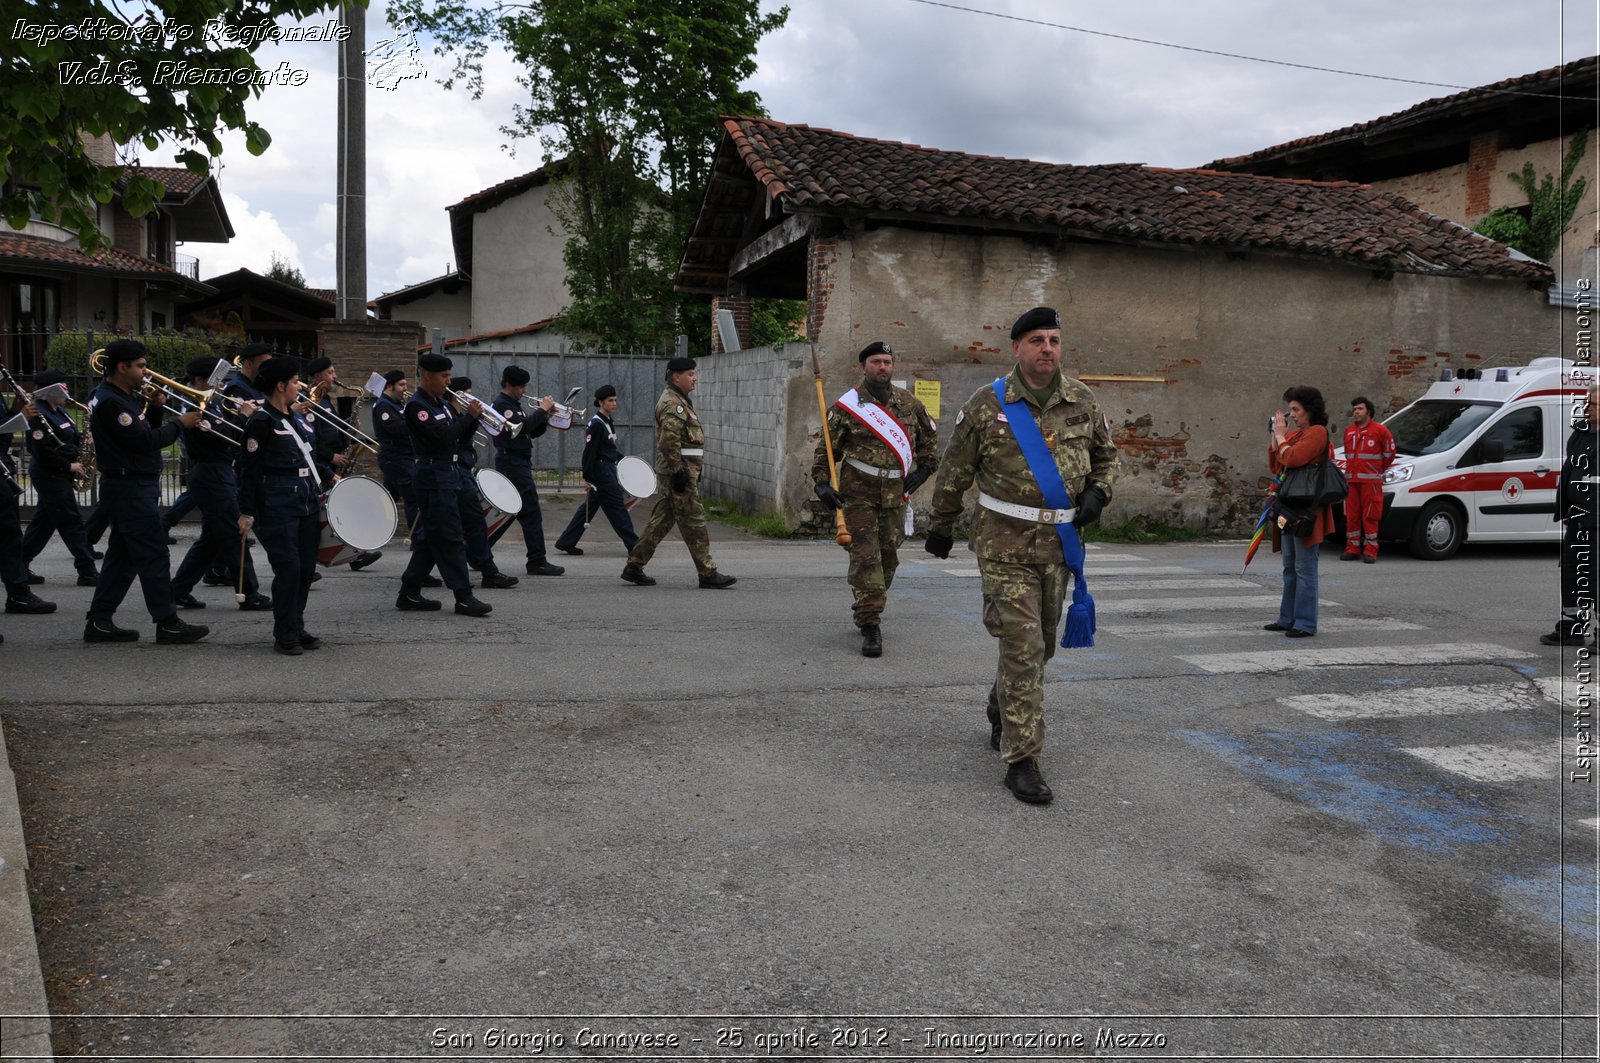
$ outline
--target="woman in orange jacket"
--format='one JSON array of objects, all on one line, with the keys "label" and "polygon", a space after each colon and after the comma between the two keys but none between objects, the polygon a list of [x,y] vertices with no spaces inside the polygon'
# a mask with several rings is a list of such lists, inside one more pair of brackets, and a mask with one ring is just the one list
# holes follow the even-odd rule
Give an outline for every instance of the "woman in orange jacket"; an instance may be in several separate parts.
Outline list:
[{"label": "woman in orange jacket", "polygon": [[[1335,532],[1335,519],[1331,505],[1317,508],[1304,518],[1305,528],[1295,528],[1297,514],[1281,511],[1272,527],[1272,549],[1283,556],[1283,588],[1278,619],[1264,626],[1265,630],[1284,633],[1289,638],[1311,637],[1317,630],[1318,560],[1322,540]],[[1287,389],[1288,415],[1279,410],[1272,417],[1272,434],[1268,452],[1269,469],[1274,475],[1331,457],[1326,408],[1322,393],[1314,387],[1298,386]]]}]

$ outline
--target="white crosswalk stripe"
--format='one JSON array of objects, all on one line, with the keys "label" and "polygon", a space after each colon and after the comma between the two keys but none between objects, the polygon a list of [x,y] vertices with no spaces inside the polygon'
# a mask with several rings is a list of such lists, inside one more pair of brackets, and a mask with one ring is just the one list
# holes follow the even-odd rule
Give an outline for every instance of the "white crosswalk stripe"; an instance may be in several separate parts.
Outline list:
[{"label": "white crosswalk stripe", "polygon": [[1479,663],[1534,657],[1534,653],[1491,644],[1467,643],[1314,648],[1302,645],[1255,652],[1191,655],[1177,655],[1179,659],[1215,674],[1232,674],[1256,672],[1279,672],[1333,666],[1413,665],[1426,664]]},{"label": "white crosswalk stripe", "polygon": [[1370,690],[1350,693],[1325,693],[1294,695],[1277,699],[1285,707],[1327,720],[1400,718],[1542,709],[1547,704],[1543,692],[1533,687],[1521,687],[1504,684],[1475,684],[1468,685],[1386,689],[1379,691]]},{"label": "white crosswalk stripe", "polygon": [[[1220,623],[1214,621],[1203,623],[1150,623],[1124,629],[1101,624],[1096,635],[1109,635],[1126,639],[1179,641],[1197,638],[1246,637],[1259,640],[1282,639],[1282,635],[1263,631],[1260,623]],[[1346,631],[1385,631],[1426,630],[1424,626],[1391,618],[1324,617],[1319,618],[1319,634]],[[1097,601],[1097,612],[1105,612],[1099,606]]]},{"label": "white crosswalk stripe", "polygon": [[[1270,595],[1254,594],[1173,597],[1169,598],[1130,598],[1108,597],[1104,601],[1096,597],[1097,617],[1112,615],[1185,612],[1211,612],[1221,609],[1246,609],[1257,610],[1269,617],[1275,617],[1282,596],[1275,593]],[[1339,603],[1323,599],[1320,603],[1322,608],[1339,607]]]},{"label": "white crosswalk stripe", "polygon": [[1593,706],[1596,693],[1596,683],[1592,680],[1585,683],[1570,675],[1560,675],[1539,678],[1534,681],[1547,698],[1553,702],[1569,706],[1576,706],[1587,703],[1589,707]]},{"label": "white crosswalk stripe", "polygon": [[1151,579],[1136,579],[1121,577],[1112,577],[1101,581],[1102,574],[1092,570],[1086,570],[1085,574],[1089,587],[1097,596],[1103,593],[1108,595],[1125,591],[1136,591],[1192,589],[1233,590],[1258,592],[1263,589],[1260,585],[1240,580],[1231,576],[1194,576],[1190,578],[1166,577]]},{"label": "white crosswalk stripe", "polygon": [[1465,744],[1461,745],[1405,748],[1403,752],[1428,762],[1442,769],[1475,781],[1487,783],[1502,783],[1555,778],[1570,760],[1575,745],[1567,743],[1565,748],[1559,748],[1553,742],[1510,744]]}]

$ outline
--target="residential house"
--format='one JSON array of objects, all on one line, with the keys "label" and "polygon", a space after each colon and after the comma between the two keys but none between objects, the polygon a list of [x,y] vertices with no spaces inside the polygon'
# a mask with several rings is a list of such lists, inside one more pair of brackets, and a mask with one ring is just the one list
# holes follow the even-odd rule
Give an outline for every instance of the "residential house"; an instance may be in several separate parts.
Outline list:
[{"label": "residential house", "polygon": [[[138,331],[176,326],[183,302],[210,293],[211,289],[199,281],[198,260],[177,253],[178,243],[226,243],[234,234],[214,176],[198,175],[182,168],[141,166],[138,172],[161,179],[167,190],[153,212],[138,219],[127,213],[118,198],[100,207],[99,226],[112,246],[91,256],[81,250],[77,234],[44,219],[34,218],[20,231],[0,229],[0,315],[0,359],[18,372],[29,373],[39,366],[49,337],[61,329],[87,328]],[[88,142],[90,157],[102,166],[117,166],[114,144],[104,137]]]},{"label": "residential house", "polygon": [[1403,196],[1427,211],[1472,226],[1493,210],[1508,208],[1528,213],[1528,196],[1509,176],[1531,162],[1537,179],[1558,174],[1573,135],[1590,133],[1586,159],[1576,173],[1590,179],[1552,265],[1560,281],[1571,285],[1579,275],[1596,280],[1596,245],[1600,243],[1600,182],[1594,160],[1600,148],[1593,135],[1600,117],[1600,57],[1590,56],[1556,67],[1425,101],[1397,113],[1208,164],[1211,169],[1278,177],[1356,181]]},{"label": "residential house", "polygon": [[336,315],[336,294],[334,290],[303,288],[241,268],[226,274],[208,278],[204,282],[213,291],[181,307],[179,325],[218,330],[234,326],[241,328],[250,341],[272,342],[282,351],[309,355],[318,349],[318,336],[324,320]]},{"label": "residential house", "polygon": [[[716,309],[739,309],[753,296],[803,296],[828,390],[836,396],[858,380],[857,351],[873,339],[889,340],[897,354],[897,376],[934,397],[943,436],[970,395],[1013,366],[1009,324],[1032,305],[1054,305],[1064,314],[1065,370],[1092,383],[1122,452],[1122,469],[1110,520],[1142,514],[1202,529],[1240,528],[1255,518],[1264,489],[1266,424],[1290,384],[1320,386],[1334,411],[1364,392],[1385,412],[1417,396],[1443,367],[1492,366],[1558,352],[1560,311],[1545,300],[1551,270],[1390,193],[1362,185],[1125,164],[1074,166],[945,151],[753,117],[731,117],[714,155],[711,180],[676,275],[679,289],[712,295]],[[715,354],[702,362],[696,403],[708,427],[707,490],[749,506],[797,516],[811,497],[809,468],[819,426],[810,360],[801,348]]]}]

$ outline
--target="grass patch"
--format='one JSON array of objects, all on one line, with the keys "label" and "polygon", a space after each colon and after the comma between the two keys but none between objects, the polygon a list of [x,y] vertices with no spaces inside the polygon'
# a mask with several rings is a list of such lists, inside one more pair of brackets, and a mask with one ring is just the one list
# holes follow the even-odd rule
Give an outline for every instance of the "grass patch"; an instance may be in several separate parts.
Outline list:
[{"label": "grass patch", "polygon": [[1126,543],[1189,542],[1216,538],[1214,533],[1175,525],[1140,514],[1119,525],[1109,526],[1102,523],[1093,524],[1081,530],[1087,542]]},{"label": "grass patch", "polygon": [[750,533],[766,538],[789,538],[791,532],[781,516],[774,514],[750,515],[742,513],[730,502],[723,500],[706,500],[703,505],[708,518],[732,525]]}]

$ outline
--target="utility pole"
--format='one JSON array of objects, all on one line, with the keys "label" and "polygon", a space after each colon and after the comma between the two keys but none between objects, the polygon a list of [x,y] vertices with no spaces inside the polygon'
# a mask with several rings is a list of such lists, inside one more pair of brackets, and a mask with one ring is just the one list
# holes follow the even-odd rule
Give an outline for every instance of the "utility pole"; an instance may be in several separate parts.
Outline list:
[{"label": "utility pole", "polygon": [[340,44],[339,60],[336,215],[336,262],[337,282],[336,317],[345,320],[363,320],[367,317],[365,126],[366,59],[365,54],[365,10],[353,4],[342,7],[342,23],[350,32]]}]

